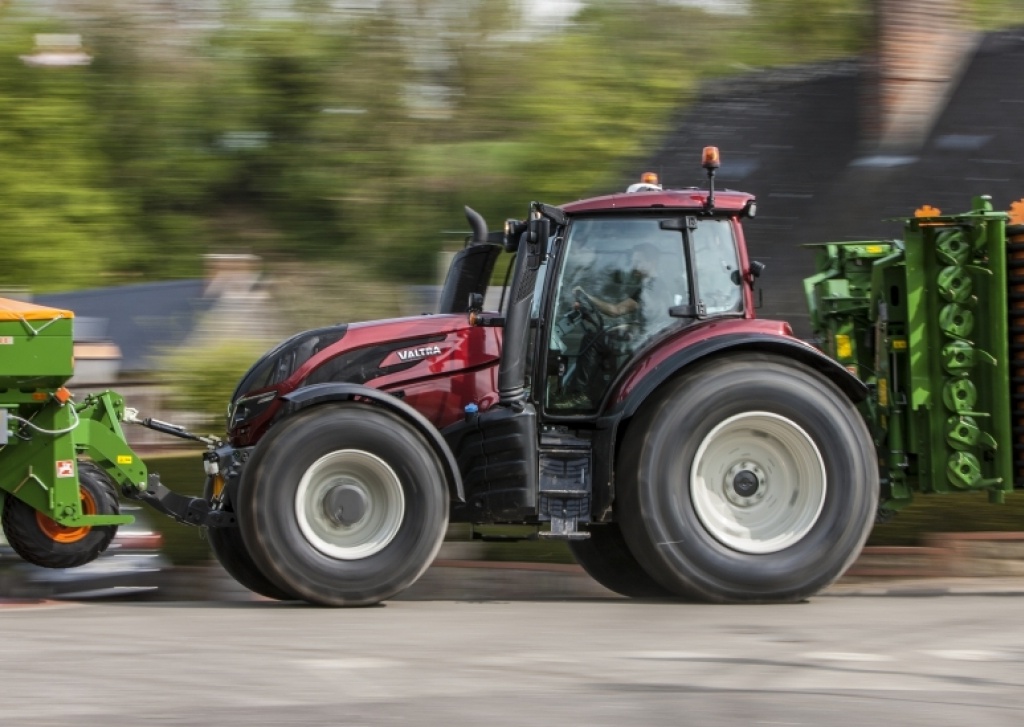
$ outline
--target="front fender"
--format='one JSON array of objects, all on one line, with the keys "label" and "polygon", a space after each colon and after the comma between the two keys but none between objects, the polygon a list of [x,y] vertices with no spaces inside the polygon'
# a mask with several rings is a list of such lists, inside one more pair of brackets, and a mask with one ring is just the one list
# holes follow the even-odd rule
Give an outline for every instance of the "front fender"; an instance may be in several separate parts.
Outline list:
[{"label": "front fender", "polygon": [[280,415],[287,416],[314,405],[338,401],[367,400],[392,411],[408,420],[412,424],[423,434],[440,458],[449,486],[450,497],[456,502],[465,502],[463,481],[454,456],[440,432],[420,412],[396,397],[380,390],[358,384],[338,383],[323,383],[300,388],[280,397],[285,403]]}]

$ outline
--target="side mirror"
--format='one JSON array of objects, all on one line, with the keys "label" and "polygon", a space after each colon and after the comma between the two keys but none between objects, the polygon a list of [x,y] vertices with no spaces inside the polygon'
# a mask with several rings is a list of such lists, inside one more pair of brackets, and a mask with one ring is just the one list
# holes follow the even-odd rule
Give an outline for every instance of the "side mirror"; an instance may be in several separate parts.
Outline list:
[{"label": "side mirror", "polygon": [[517,252],[520,238],[522,234],[526,231],[527,225],[525,222],[514,219],[509,219],[505,222],[502,240],[503,246],[506,252],[513,253]]},{"label": "side mirror", "polygon": [[547,252],[547,246],[550,235],[550,221],[544,217],[529,219],[527,233],[528,255],[527,266],[529,270],[537,271]]}]

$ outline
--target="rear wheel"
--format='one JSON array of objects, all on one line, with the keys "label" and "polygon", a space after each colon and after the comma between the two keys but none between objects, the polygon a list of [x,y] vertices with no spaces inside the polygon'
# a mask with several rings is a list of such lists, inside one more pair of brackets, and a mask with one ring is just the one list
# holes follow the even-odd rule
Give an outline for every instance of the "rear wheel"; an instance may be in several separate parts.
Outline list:
[{"label": "rear wheel", "polygon": [[647,573],[629,550],[618,523],[590,526],[590,538],[569,541],[569,548],[577,562],[592,578],[603,586],[621,595],[633,598],[665,598],[673,596],[672,592],[662,586]]},{"label": "rear wheel", "polygon": [[[12,548],[25,560],[36,565],[49,568],[68,568],[80,566],[92,561],[107,549],[117,530],[117,526],[63,526],[14,496],[8,495],[5,499],[2,521],[4,532]],[[78,461],[77,466],[82,510],[84,514],[119,514],[116,485],[104,471],[90,461]]]},{"label": "rear wheel", "polygon": [[711,361],[691,371],[669,387],[631,425],[621,464],[621,510],[625,540],[642,565],[663,586],[678,595],[716,602],[797,601],[812,595],[837,579],[858,554],[871,529],[877,504],[878,480],[873,443],[859,412],[837,387],[816,372],[793,361],[766,355],[751,355],[743,358]]},{"label": "rear wheel", "polygon": [[318,406],[281,423],[257,446],[257,461],[244,470],[236,509],[245,542],[256,565],[276,585],[312,603],[334,606],[370,605],[389,598],[411,585],[432,562],[445,536],[448,516],[448,491],[440,462],[428,443],[413,426],[399,416],[370,405],[353,403]]}]

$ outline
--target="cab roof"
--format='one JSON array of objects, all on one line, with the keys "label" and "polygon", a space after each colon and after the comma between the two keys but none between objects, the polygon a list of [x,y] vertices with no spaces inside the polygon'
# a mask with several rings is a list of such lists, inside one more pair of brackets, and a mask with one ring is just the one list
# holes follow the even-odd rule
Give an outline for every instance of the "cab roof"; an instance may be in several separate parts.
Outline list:
[{"label": "cab roof", "polygon": [[[562,210],[571,216],[583,213],[597,213],[624,210],[665,209],[703,211],[708,195],[708,189],[692,187],[687,189],[647,191],[619,193],[575,201],[561,206]],[[714,211],[727,214],[742,212],[747,203],[755,199],[754,195],[738,191],[716,189],[714,193]]]}]

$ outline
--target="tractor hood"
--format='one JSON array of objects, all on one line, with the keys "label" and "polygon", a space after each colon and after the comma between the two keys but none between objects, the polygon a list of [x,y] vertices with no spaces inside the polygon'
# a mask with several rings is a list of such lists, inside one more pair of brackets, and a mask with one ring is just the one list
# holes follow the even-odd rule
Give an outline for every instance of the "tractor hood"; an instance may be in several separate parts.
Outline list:
[{"label": "tractor hood", "polygon": [[446,376],[470,369],[497,364],[500,354],[500,328],[471,326],[465,314],[435,314],[332,326],[306,331],[291,337],[261,357],[244,376],[233,394],[229,414],[229,429],[234,433],[239,427],[272,414],[282,396],[305,386],[328,383],[355,383],[388,390],[419,380]]}]

